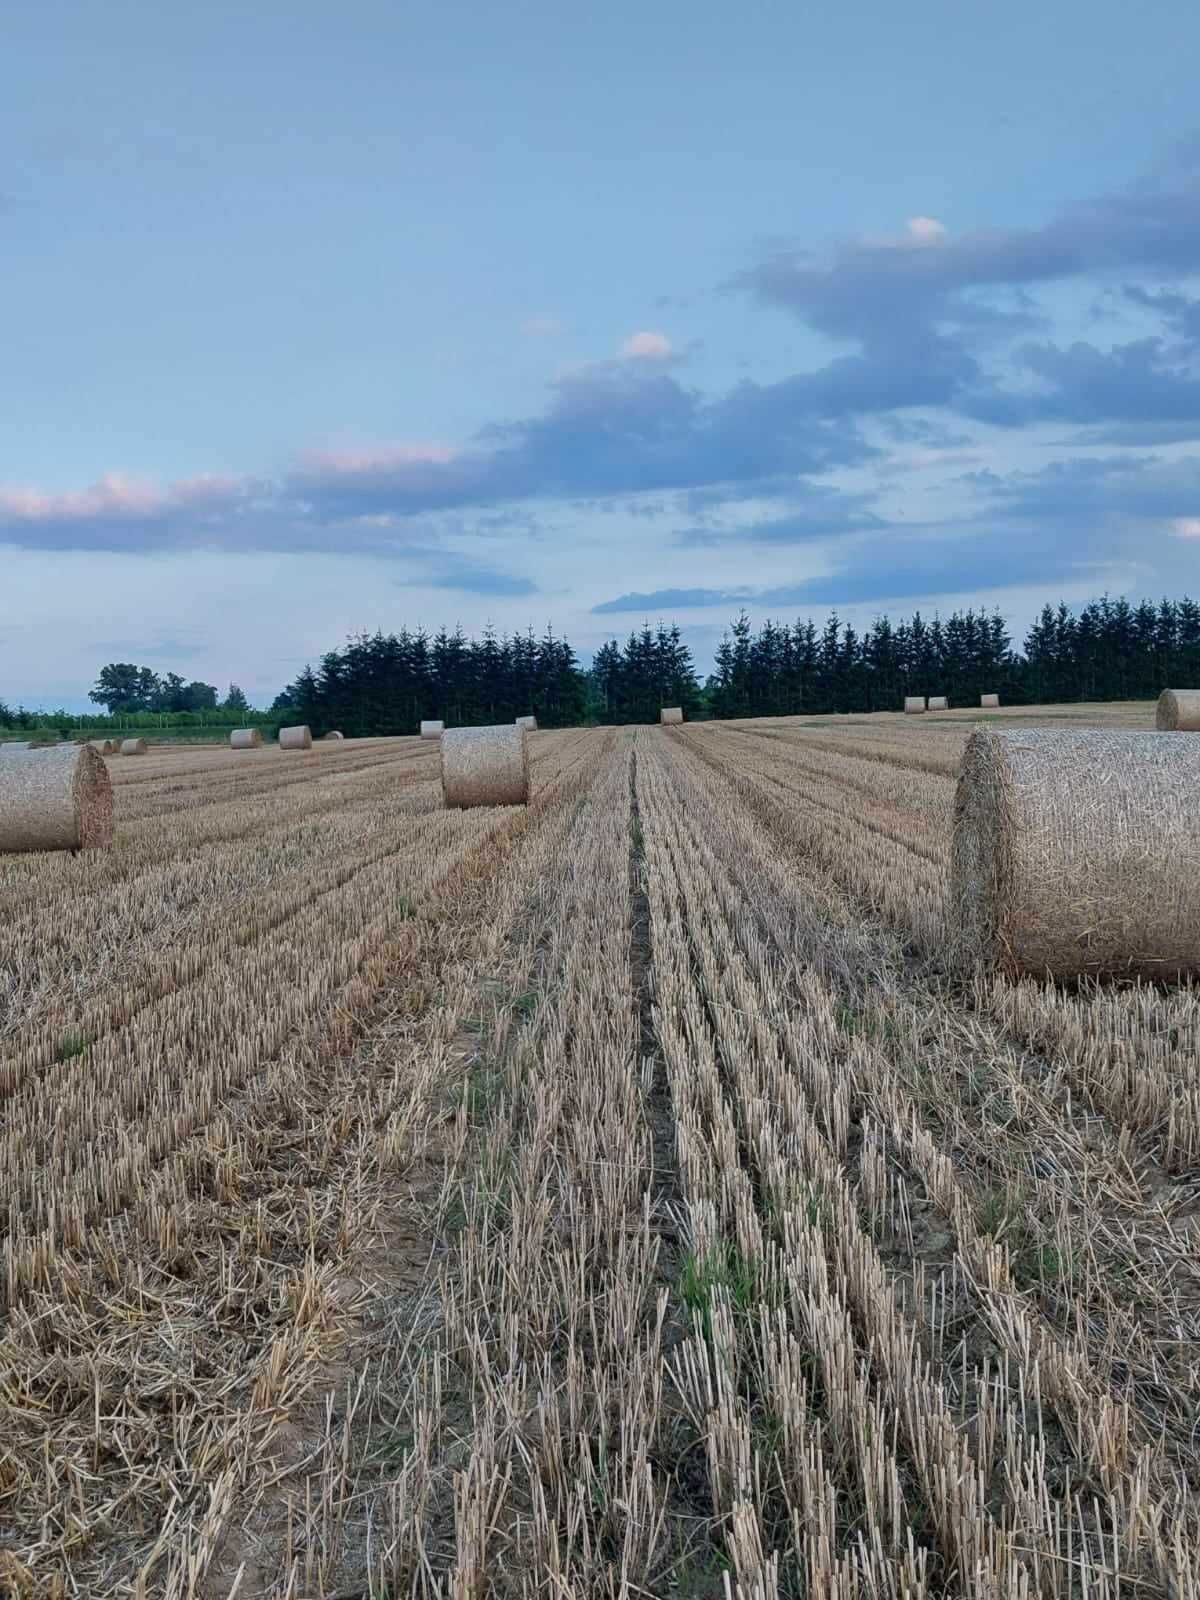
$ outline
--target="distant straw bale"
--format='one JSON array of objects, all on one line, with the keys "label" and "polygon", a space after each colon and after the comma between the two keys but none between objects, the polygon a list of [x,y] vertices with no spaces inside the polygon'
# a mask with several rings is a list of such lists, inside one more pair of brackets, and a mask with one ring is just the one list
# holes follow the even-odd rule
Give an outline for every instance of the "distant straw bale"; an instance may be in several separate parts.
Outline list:
[{"label": "distant straw bale", "polygon": [[529,796],[529,767],[525,728],[515,725],[456,729],[444,732],[441,738],[442,781],[444,804],[449,808],[527,804]]},{"label": "distant straw bale", "polygon": [[444,724],[442,720],[429,719],[420,721],[420,737],[424,739],[439,739],[444,731]]},{"label": "distant straw bale", "polygon": [[683,711],[681,707],[665,707],[660,709],[660,725],[670,725],[683,724]]},{"label": "distant straw bale", "polygon": [[528,732],[537,731],[537,725],[536,716],[530,714],[518,717],[515,724],[518,727],[523,729]]},{"label": "distant straw bale", "polygon": [[1009,973],[1070,978],[1111,974],[1171,979],[1200,969],[1200,759],[1200,739],[1163,740],[1157,733],[1068,729],[1033,729],[999,732],[981,729],[972,734],[963,757],[955,802],[950,911],[952,951],[959,966],[994,965]]},{"label": "distant straw bale", "polygon": [[947,697],[943,696],[930,696],[928,702],[928,711],[944,711],[949,709],[949,702]]},{"label": "distant straw bale", "polygon": [[344,740],[344,734],[340,731],[336,730],[332,730],[324,736],[325,741],[340,741]]},{"label": "distant straw bale", "polygon": [[123,739],[120,745],[120,752],[121,756],[144,755],[148,750],[147,741],[141,737]]},{"label": "distant straw bale", "polygon": [[1160,731],[1195,732],[1200,731],[1200,690],[1164,690],[1160,696],[1156,708],[1156,728]]},{"label": "distant straw bale", "polygon": [[261,747],[264,742],[260,728],[233,729],[230,734],[230,747],[235,750],[255,749]]},{"label": "distant straw bale", "polygon": [[980,699],[981,708],[998,708],[1000,704],[1000,698],[998,693],[982,693]]},{"label": "distant straw bale", "polygon": [[924,713],[926,709],[925,696],[906,696],[904,700],[904,713],[909,714],[917,714]]},{"label": "distant straw bale", "polygon": [[280,728],[278,736],[279,747],[284,750],[309,750],[312,746],[312,738],[311,731],[308,725],[298,725]]},{"label": "distant straw bale", "polygon": [[0,766],[0,853],[102,848],[111,844],[113,836],[113,804],[111,782],[105,764],[92,748],[65,744],[46,751],[29,750],[12,753]]}]

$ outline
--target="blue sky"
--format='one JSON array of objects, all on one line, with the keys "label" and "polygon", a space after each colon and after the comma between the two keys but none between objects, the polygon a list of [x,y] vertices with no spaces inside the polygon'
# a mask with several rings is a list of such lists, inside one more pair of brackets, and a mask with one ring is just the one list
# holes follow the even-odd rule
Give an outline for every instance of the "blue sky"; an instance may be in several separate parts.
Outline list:
[{"label": "blue sky", "polygon": [[837,607],[860,625],[878,612],[996,602],[1021,625],[1043,597],[1200,591],[1200,117],[1193,107],[1200,15],[1186,0],[1116,3],[801,7],[613,3],[603,7],[274,3],[193,7],[41,2],[6,18],[0,79],[0,698],[80,705],[100,663],[117,655],[271,696],[303,663],[364,625],[557,626],[587,654],[607,635],[661,615],[684,625],[703,665],[731,612],[789,615]]}]

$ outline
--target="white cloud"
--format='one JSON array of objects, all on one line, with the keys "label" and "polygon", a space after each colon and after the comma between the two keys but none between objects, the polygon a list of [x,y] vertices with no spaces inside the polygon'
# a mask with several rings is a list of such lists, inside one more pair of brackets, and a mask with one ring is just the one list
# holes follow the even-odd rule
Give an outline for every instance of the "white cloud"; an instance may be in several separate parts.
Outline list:
[{"label": "white cloud", "polygon": [[627,359],[654,360],[667,360],[674,354],[670,340],[665,334],[655,331],[639,331],[627,338],[620,347],[620,356]]},{"label": "white cloud", "polygon": [[946,236],[946,226],[936,219],[925,216],[916,216],[908,220],[907,229],[911,238],[923,243],[935,243],[940,241]]},{"label": "white cloud", "polygon": [[1174,519],[1171,524],[1171,533],[1175,538],[1193,540],[1200,540],[1200,516]]}]

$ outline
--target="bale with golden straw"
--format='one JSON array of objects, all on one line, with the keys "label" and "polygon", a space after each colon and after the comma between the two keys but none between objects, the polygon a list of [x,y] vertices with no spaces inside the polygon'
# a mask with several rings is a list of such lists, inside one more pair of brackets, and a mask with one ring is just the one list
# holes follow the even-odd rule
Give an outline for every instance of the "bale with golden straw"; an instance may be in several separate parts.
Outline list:
[{"label": "bale with golden straw", "polygon": [[443,796],[445,807],[456,808],[528,804],[529,795],[529,766],[525,729],[514,725],[455,729],[444,732],[440,740]]},{"label": "bale with golden straw", "polygon": [[981,708],[998,708],[1000,704],[1000,698],[998,693],[985,693],[981,694],[980,701]]},{"label": "bale with golden straw", "polygon": [[531,714],[516,718],[516,726],[523,729],[528,732],[537,731],[537,725],[536,716]]},{"label": "bale with golden straw", "polygon": [[1011,974],[1073,978],[1108,974],[1172,979],[1200,970],[1200,739],[1165,740],[1155,733],[1069,729],[979,730],[967,742],[956,794],[951,880],[950,929],[955,964],[995,966]]},{"label": "bale with golden straw", "polygon": [[660,709],[660,725],[672,725],[683,724],[683,711],[681,707],[665,707]]},{"label": "bale with golden straw", "polygon": [[278,744],[281,749],[290,751],[297,750],[309,750],[312,746],[312,738],[311,731],[308,725],[297,725],[279,729]]},{"label": "bale with golden straw", "polygon": [[435,719],[429,719],[420,721],[420,737],[424,739],[439,739],[444,731],[444,721]]},{"label": "bale with golden straw", "polygon": [[0,853],[106,848],[113,840],[113,805],[111,781],[105,764],[92,748],[65,744],[49,750],[13,752],[0,766]]},{"label": "bale with golden straw", "polygon": [[1200,732],[1200,690],[1163,690],[1156,705],[1156,727],[1159,731]]},{"label": "bale with golden straw", "polygon": [[147,741],[143,737],[125,738],[120,745],[120,754],[123,756],[142,755],[147,753],[148,749]]},{"label": "bale with golden straw", "polygon": [[904,714],[923,714],[926,709],[925,696],[905,696],[904,701]]},{"label": "bale with golden straw", "polygon": [[232,729],[230,736],[230,747],[235,750],[256,749],[262,747],[263,741],[261,730],[257,728]]}]

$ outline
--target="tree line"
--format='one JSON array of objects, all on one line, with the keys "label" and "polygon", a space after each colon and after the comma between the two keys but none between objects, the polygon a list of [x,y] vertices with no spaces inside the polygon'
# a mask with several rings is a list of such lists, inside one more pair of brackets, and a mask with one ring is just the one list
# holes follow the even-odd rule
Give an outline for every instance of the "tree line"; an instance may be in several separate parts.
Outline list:
[{"label": "tree line", "polygon": [[322,657],[316,670],[308,666],[275,700],[271,710],[312,727],[315,735],[336,729],[349,736],[414,734],[423,719],[439,719],[453,726],[503,723],[534,713],[542,727],[563,727],[585,721],[587,684],[571,645],[548,629],[540,639],[531,632],[500,637],[487,628],[479,639],[468,638],[460,629],[429,634],[404,628],[397,634],[359,634]]},{"label": "tree line", "polygon": [[[308,722],[318,734],[336,727],[349,736],[411,734],[426,717],[457,725],[506,722],[531,712],[545,728],[590,723],[655,722],[663,705],[681,705],[688,719],[898,710],[906,694],[945,694],[952,704],[977,705],[980,694],[994,692],[1011,704],[1156,697],[1165,686],[1200,686],[1200,605],[1188,598],[1136,604],[1105,596],[1074,611],[1063,603],[1044,606],[1016,649],[1001,613],[970,609],[927,620],[918,612],[896,623],[882,615],[861,633],[834,613],[820,627],[811,619],[753,625],[744,612],[731,624],[715,652],[714,669],[702,685],[679,627],[645,625],[599,647],[589,670],[582,670],[570,642],[552,632],[469,638],[460,629],[356,635],[303,670],[265,712],[254,712],[236,684],[219,703],[215,686],[125,663],[104,666],[89,697],[114,717],[170,716],[184,723],[235,719]],[[83,720],[64,713],[11,712],[0,700],[0,726],[77,725]]]}]

